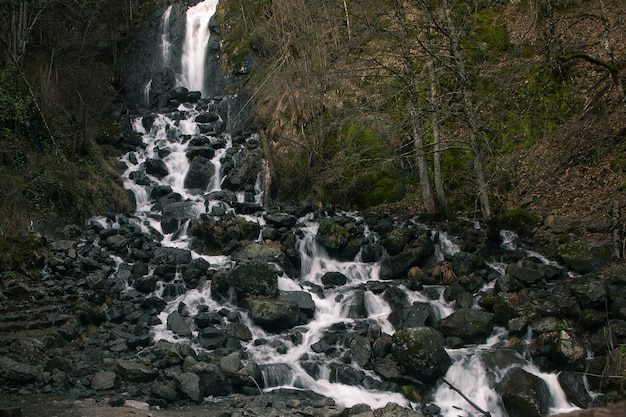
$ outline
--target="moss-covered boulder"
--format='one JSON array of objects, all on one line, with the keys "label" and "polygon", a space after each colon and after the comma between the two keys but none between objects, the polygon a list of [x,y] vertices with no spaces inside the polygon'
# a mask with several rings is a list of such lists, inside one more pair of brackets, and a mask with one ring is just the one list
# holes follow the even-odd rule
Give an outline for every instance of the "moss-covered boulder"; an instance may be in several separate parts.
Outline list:
[{"label": "moss-covered boulder", "polygon": [[568,267],[579,273],[586,273],[591,272],[608,264],[612,258],[612,248],[608,245],[593,241],[573,241],[559,245],[557,250],[558,258]]},{"label": "moss-covered boulder", "polygon": [[415,327],[401,330],[393,334],[391,352],[394,358],[403,369],[403,373],[419,380],[425,383],[432,383],[445,374],[452,363],[451,359],[443,347],[442,340],[439,334],[431,328],[427,327]]},{"label": "moss-covered boulder", "polygon": [[244,300],[243,304],[249,311],[251,320],[258,325],[269,331],[280,331],[287,330],[300,323],[300,311],[297,303],[291,300],[266,297],[249,297]]},{"label": "moss-covered boulder", "polygon": [[278,293],[278,274],[275,267],[264,262],[252,261],[244,261],[239,263],[231,270],[224,269],[216,272],[212,279],[211,288],[211,292],[213,296],[219,299],[227,299],[232,295],[239,299],[245,296],[254,295],[276,297]]},{"label": "moss-covered boulder", "polygon": [[457,337],[468,343],[483,341],[492,333],[494,325],[494,314],[467,308],[463,308],[454,312],[442,320],[440,324],[442,332],[448,336]]}]

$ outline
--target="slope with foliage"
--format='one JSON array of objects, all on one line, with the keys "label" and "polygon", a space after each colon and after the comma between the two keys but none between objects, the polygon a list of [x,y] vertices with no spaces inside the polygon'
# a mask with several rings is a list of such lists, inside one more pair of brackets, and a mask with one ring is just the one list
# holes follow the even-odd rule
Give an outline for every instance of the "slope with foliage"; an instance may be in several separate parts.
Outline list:
[{"label": "slope with foliage", "polygon": [[122,129],[109,117],[122,107],[124,82],[120,60],[136,31],[154,11],[159,1],[141,2],[134,0],[5,0],[0,2],[0,26],[4,29],[0,36],[0,179],[0,277],[4,272],[26,270],[32,261],[37,245],[27,233],[33,230],[42,231],[72,223],[80,223],[91,215],[128,210],[128,199],[115,168],[118,152],[111,145],[111,141]]},{"label": "slope with foliage", "polygon": [[[607,139],[587,144],[600,159],[584,161],[594,167],[598,161],[613,166],[612,189],[602,187],[605,198],[621,198],[614,181],[625,181],[618,156],[610,150],[624,126],[623,77],[624,52],[623,5],[619,0],[587,1],[583,0],[461,1],[319,1],[314,8],[307,1],[265,0],[243,2],[221,1],[219,15],[224,31],[224,54],[247,95],[257,126],[271,146],[267,146],[280,198],[340,203],[351,208],[399,200],[414,200],[418,210],[423,207],[418,185],[433,178],[419,178],[419,154],[425,154],[431,177],[435,158],[434,127],[439,129],[441,166],[449,206],[458,211],[473,211],[479,208],[474,171],[477,159],[484,165],[489,192],[496,214],[529,201],[526,195],[536,185],[528,169],[543,170],[546,179],[560,173],[556,168],[577,149],[562,145],[578,141],[579,132],[586,137],[594,127]],[[466,78],[460,77],[452,42],[454,29],[458,32]],[[598,187],[581,177],[574,191],[580,194],[582,211],[585,193]],[[437,97],[430,97],[429,61],[435,61]],[[543,214],[550,211],[549,184],[544,184],[544,207],[532,206]],[[472,96],[475,124],[469,123],[465,90]],[[553,156],[542,165],[532,164],[539,149]],[[477,136],[478,148],[471,147],[471,134]],[[526,192],[518,186],[527,182]],[[447,22],[445,10],[452,12]]]}]

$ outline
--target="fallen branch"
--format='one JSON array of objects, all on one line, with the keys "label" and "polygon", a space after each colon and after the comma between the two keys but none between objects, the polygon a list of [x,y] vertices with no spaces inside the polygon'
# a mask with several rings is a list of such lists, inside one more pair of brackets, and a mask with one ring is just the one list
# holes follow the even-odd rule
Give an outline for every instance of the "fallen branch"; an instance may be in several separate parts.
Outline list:
[{"label": "fallen branch", "polygon": [[492,415],[488,412],[483,410],[476,404],[465,395],[455,386],[449,382],[444,378],[442,378],[443,382],[447,384],[450,388],[456,392],[464,399],[474,408],[479,412],[485,416],[490,417]]}]

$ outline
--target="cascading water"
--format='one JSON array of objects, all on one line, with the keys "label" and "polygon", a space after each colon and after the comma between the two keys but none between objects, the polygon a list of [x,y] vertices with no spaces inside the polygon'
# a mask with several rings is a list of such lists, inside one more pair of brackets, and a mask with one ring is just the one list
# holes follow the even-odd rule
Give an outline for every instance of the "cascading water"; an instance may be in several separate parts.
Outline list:
[{"label": "cascading water", "polygon": [[182,62],[181,84],[192,90],[201,91],[204,95],[206,92],[204,70],[207,46],[210,35],[209,21],[207,20],[207,16],[211,17],[215,12],[219,0],[206,0],[188,9],[186,16],[186,27],[185,38],[183,47]]},{"label": "cascading water", "polygon": [[[241,349],[260,367],[264,389],[271,390],[283,387],[311,390],[329,397],[346,406],[364,403],[380,408],[390,401],[411,407],[409,400],[399,392],[397,384],[388,383],[359,356],[369,337],[388,341],[396,330],[391,318],[393,309],[383,295],[392,287],[417,311],[424,306],[429,308],[428,320],[437,321],[450,315],[457,307],[454,301],[445,301],[444,286],[435,285],[413,288],[403,284],[393,286],[381,279],[381,256],[366,261],[362,251],[340,259],[329,253],[317,240],[320,224],[326,217],[321,213],[298,217],[294,249],[298,253],[299,269],[291,271],[270,260],[279,272],[278,287],[282,298],[294,294],[310,306],[311,314],[306,321],[286,330],[271,331],[255,323],[248,310],[240,308],[234,300],[216,301],[209,282],[189,289],[178,270],[168,282],[160,282],[150,295],[168,301],[154,328],[154,340],[191,344],[197,351],[212,351],[209,345],[195,343],[205,330],[198,324],[192,325],[184,332],[175,330],[172,317],[180,313],[191,318],[224,310],[236,311],[234,322],[248,329],[249,335],[241,338]],[[182,104],[174,111],[149,117],[137,117],[133,122],[133,130],[142,137],[143,145],[123,157],[125,185],[135,195],[136,207],[133,220],[144,232],[161,236],[161,245],[191,251],[192,260],[204,260],[213,272],[233,267],[237,261],[226,254],[208,255],[196,250],[188,233],[189,224],[200,218],[218,223],[237,216],[258,225],[261,232],[250,240],[262,245],[266,223],[263,213],[257,209],[238,214],[234,207],[247,203],[259,203],[262,190],[260,170],[253,186],[238,188],[233,197],[224,197],[229,191],[222,188],[233,165],[231,158],[242,160],[242,149],[258,149],[258,137],[254,134],[236,140],[223,128],[227,114],[218,110],[226,104],[227,98]],[[495,417],[504,417],[506,413],[494,387],[504,373],[486,369],[484,358],[507,338],[506,331],[497,327],[485,343],[447,350],[454,362],[445,375],[446,380],[461,390],[472,401]],[[217,6],[217,0],[207,0],[188,9],[180,82],[191,90],[205,91],[204,64],[209,32],[209,20]],[[445,417],[480,415],[463,397],[442,382],[434,387],[433,400]],[[553,398],[552,411],[570,408],[552,375],[542,374],[519,355],[510,361],[548,382]],[[452,235],[434,230],[429,232],[436,245],[431,261],[441,263],[461,250]],[[360,228],[363,242],[377,242],[377,234],[369,231],[364,219],[355,213],[341,213],[344,219]],[[207,328],[219,328],[233,323],[216,313]],[[169,39],[165,28],[161,41],[163,62],[169,61]],[[513,236],[507,235],[505,250],[513,250]],[[328,273],[336,274],[340,281],[327,281]],[[351,374],[360,383],[355,385],[346,380]],[[164,27],[169,14],[169,8],[164,17]],[[147,277],[153,276],[155,270],[149,270]],[[494,271],[504,273],[495,265]]]}]

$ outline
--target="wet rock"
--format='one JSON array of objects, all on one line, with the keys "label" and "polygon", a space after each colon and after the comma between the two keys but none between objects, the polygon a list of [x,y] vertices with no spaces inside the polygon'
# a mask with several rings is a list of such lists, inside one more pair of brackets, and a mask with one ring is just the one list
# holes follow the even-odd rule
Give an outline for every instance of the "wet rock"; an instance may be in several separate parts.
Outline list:
[{"label": "wet rock", "polygon": [[586,409],[592,404],[593,399],[586,388],[584,380],[581,374],[569,371],[563,371],[558,374],[558,381],[569,401],[581,408]]},{"label": "wet rock", "polygon": [[158,159],[147,159],[145,162],[145,170],[147,174],[152,175],[158,178],[162,178],[169,174],[169,171],[166,165],[162,160]]},{"label": "wet rock", "polygon": [[431,383],[443,376],[451,364],[453,362],[443,347],[441,338],[433,329],[426,327],[419,327],[400,330],[393,335],[393,343],[391,348],[391,352],[396,361],[404,368],[403,373],[407,374],[425,383]]},{"label": "wet rock", "polygon": [[329,382],[334,382],[352,386],[360,386],[366,375],[364,371],[359,370],[347,364],[334,362],[329,365],[330,376],[329,374]]},{"label": "wet rock", "polygon": [[186,287],[192,289],[196,288],[202,284],[207,278],[207,272],[210,267],[210,263],[204,259],[199,257],[194,259],[193,259],[183,273],[183,280]]},{"label": "wet rock", "polygon": [[463,308],[454,312],[447,317],[441,320],[440,325],[441,331],[448,336],[458,337],[467,343],[477,342],[485,340],[492,333],[494,325],[494,315],[480,310]]},{"label": "wet rock", "polygon": [[227,339],[226,332],[213,326],[209,326],[200,330],[198,338],[199,338],[200,345],[206,349],[211,350],[223,347]]},{"label": "wet rock", "polygon": [[209,159],[201,156],[196,156],[191,162],[189,169],[184,180],[184,187],[189,190],[198,190],[202,193],[207,188],[215,172],[215,167]]},{"label": "wet rock", "polygon": [[527,372],[519,368],[514,368],[507,372],[500,382],[496,386],[496,390],[500,395],[509,417],[541,417],[549,412],[550,396],[548,388],[546,384],[542,379]]},{"label": "wet rock", "polygon": [[256,295],[274,297],[278,296],[278,275],[276,270],[273,266],[263,262],[251,261],[239,262],[232,270],[220,270],[214,276],[211,285],[211,291],[212,295],[222,299],[228,298],[231,291],[239,298],[248,295]]},{"label": "wet rock", "polygon": [[295,216],[285,213],[273,213],[271,214],[266,214],[264,217],[267,223],[277,228],[291,228],[295,226],[297,222],[297,218]]},{"label": "wet rock", "polygon": [[408,229],[400,228],[395,228],[386,236],[382,243],[389,255],[393,256],[398,254],[403,251],[405,247],[409,242],[413,236],[414,232]]},{"label": "wet rock", "polygon": [[266,297],[260,298],[252,298],[250,297],[245,299],[244,305],[249,309],[250,318],[258,325],[269,331],[280,331],[288,329],[298,324],[300,317],[298,306],[295,302]]},{"label": "wet rock", "polygon": [[299,321],[303,323],[313,318],[315,311],[316,307],[314,302],[310,293],[302,291],[283,291],[279,294],[287,300],[296,303],[301,313],[302,317]]},{"label": "wet rock", "polygon": [[320,279],[322,283],[328,288],[345,285],[347,282],[347,277],[343,274],[339,272],[325,272]]},{"label": "wet rock", "polygon": [[[278,245],[274,244],[257,243],[253,243],[246,246],[241,250],[232,255],[232,259],[236,261],[245,261],[270,262],[274,262],[280,265],[283,265],[285,261],[285,254]],[[258,236],[260,229],[258,224],[254,223],[255,227],[253,233],[249,233],[251,238],[254,233],[254,239]]]},{"label": "wet rock", "polygon": [[192,335],[190,324],[190,322],[181,315],[178,311],[175,311],[167,316],[167,328],[172,331],[179,336],[184,337],[188,337]]}]

